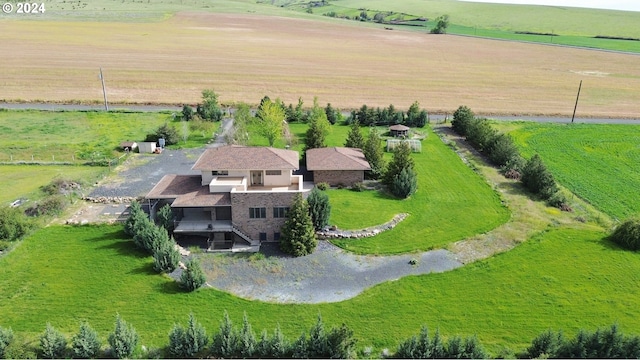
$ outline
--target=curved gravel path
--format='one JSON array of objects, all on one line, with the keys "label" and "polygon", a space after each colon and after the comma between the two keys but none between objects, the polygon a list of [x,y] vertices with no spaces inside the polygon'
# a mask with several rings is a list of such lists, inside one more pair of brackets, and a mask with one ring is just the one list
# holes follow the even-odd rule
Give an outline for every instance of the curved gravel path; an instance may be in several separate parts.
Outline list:
[{"label": "curved gravel path", "polygon": [[[280,303],[315,303],[338,302],[355,297],[368,288],[384,282],[396,280],[406,276],[443,272],[463,266],[461,262],[457,261],[452,253],[446,250],[434,250],[419,254],[388,256],[364,256],[348,253],[326,241],[320,241],[317,248],[313,254],[296,258],[285,255],[279,251],[276,244],[262,244],[261,253],[265,254],[265,258],[257,260],[248,255],[228,254],[197,254],[208,277],[208,285],[246,299]],[[172,274],[177,279],[180,275],[180,269]],[[413,258],[418,262],[414,266],[409,263]]]}]

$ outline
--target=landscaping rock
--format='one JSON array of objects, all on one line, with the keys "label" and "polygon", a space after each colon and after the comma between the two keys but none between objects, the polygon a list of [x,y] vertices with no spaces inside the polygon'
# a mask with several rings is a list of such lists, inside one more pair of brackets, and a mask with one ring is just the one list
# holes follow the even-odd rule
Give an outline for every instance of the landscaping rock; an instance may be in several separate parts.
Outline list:
[{"label": "landscaping rock", "polygon": [[404,213],[395,215],[393,219],[386,223],[379,225],[359,230],[340,230],[334,225],[326,228],[316,233],[319,239],[351,238],[364,238],[374,236],[380,233],[394,228],[395,226],[406,218],[409,214]]}]

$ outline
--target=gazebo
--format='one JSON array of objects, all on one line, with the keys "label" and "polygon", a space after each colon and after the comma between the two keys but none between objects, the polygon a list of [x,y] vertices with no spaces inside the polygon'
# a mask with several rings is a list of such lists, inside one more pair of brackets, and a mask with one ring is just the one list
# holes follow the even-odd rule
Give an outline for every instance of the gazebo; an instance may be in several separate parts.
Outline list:
[{"label": "gazebo", "polygon": [[396,137],[407,137],[410,128],[406,126],[398,124],[389,127],[389,130],[391,134],[391,136]]}]

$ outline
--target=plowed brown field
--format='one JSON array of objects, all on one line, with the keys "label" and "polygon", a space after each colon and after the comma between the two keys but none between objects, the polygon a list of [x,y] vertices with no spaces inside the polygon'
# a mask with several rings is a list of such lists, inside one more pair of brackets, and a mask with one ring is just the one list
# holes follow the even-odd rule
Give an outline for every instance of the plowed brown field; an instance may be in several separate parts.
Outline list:
[{"label": "plowed brown field", "polygon": [[464,104],[481,113],[510,114],[571,114],[579,81],[584,80],[578,114],[582,116],[640,117],[640,56],[569,48],[361,27],[347,21],[330,22],[241,14],[181,13],[161,23],[116,23],[28,21],[0,21],[0,99],[11,100],[78,101],[102,101],[102,92],[97,69],[103,67],[110,102],[141,103],[196,103],[205,88],[214,88],[223,103],[242,101],[256,104],[264,95],[295,103],[300,96],[309,104],[316,95],[322,105],[328,101],[340,108],[357,108],[362,105],[407,107],[415,100],[431,111],[452,111]]}]

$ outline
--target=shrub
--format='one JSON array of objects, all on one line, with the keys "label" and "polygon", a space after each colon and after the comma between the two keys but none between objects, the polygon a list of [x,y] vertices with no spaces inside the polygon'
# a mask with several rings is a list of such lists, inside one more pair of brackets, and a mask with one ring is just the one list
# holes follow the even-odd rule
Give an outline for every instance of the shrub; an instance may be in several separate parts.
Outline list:
[{"label": "shrub", "polygon": [[611,240],[620,246],[626,249],[636,251],[640,249],[640,219],[629,219],[624,222],[615,228],[613,232],[610,237]]},{"label": "shrub", "polygon": [[135,329],[120,317],[121,316],[117,314],[114,332],[109,335],[108,341],[111,347],[112,355],[120,359],[131,357],[139,340],[138,335]]},{"label": "shrub", "polygon": [[328,224],[331,212],[331,206],[329,200],[329,196],[324,192],[320,190],[317,187],[312,189],[307,199],[307,202],[309,206],[309,211],[313,225],[315,230],[318,231],[322,229]]},{"label": "shrub", "polygon": [[469,123],[473,120],[475,116],[471,109],[465,106],[461,106],[453,113],[453,119],[451,123],[452,125],[452,129],[457,133],[462,136],[466,136],[469,125]]},{"label": "shrub", "polygon": [[219,328],[219,332],[214,335],[211,352],[214,357],[230,358],[235,356],[238,351],[238,337],[233,328],[233,326],[228,314],[225,310],[223,319],[220,324]]},{"label": "shrub", "polygon": [[25,210],[25,214],[29,216],[45,216],[56,215],[62,213],[66,207],[68,203],[67,199],[61,195],[56,195],[52,196],[49,196]]},{"label": "shrub", "polygon": [[0,327],[0,359],[6,358],[5,357],[5,353],[8,346],[12,343],[14,338],[13,331],[9,328],[7,329]]},{"label": "shrub", "polygon": [[492,163],[500,167],[504,166],[508,164],[516,159],[520,158],[519,151],[517,147],[513,142],[512,138],[506,134],[499,134],[494,137],[492,141],[489,145],[487,149],[487,155]]},{"label": "shrub", "polygon": [[556,358],[560,347],[563,344],[564,340],[562,332],[555,333],[555,332],[551,330],[547,330],[536,337],[532,341],[531,345],[526,350],[526,357],[534,359],[543,356],[547,358]]},{"label": "shrub", "polygon": [[128,235],[132,237],[135,235],[134,229],[137,222],[143,219],[147,218],[147,216],[142,209],[141,204],[137,201],[132,201],[129,207],[129,216],[124,224],[124,232]]},{"label": "shrub", "polygon": [[563,211],[571,212],[572,208],[570,207],[566,198],[560,191],[556,191],[547,201],[548,205],[551,206],[555,207]]},{"label": "shrub", "polygon": [[302,256],[310,254],[314,251],[317,245],[317,241],[311,216],[309,212],[309,206],[299,193],[294,197],[294,202],[287,214],[287,218],[281,230],[280,248],[284,252],[294,256]]},{"label": "shrub", "polygon": [[205,328],[199,323],[198,323],[193,314],[190,314],[187,328],[186,329],[179,325],[175,324],[169,335],[169,351],[171,355],[177,358],[190,358],[194,357],[203,351],[208,343],[208,339]]},{"label": "shrub", "polygon": [[330,188],[330,185],[326,182],[321,182],[317,184],[316,183],[316,188],[317,188],[322,191],[325,191]]},{"label": "shrub", "polygon": [[150,142],[156,142],[160,139],[164,137],[166,145],[170,145],[177,144],[180,140],[180,136],[177,130],[172,126],[166,123],[161,126],[153,133],[148,134],[145,139],[145,141]]},{"label": "shrub", "polygon": [[162,227],[170,234],[173,229],[173,225],[174,227],[173,221],[174,217],[170,204],[166,204],[160,208],[156,215],[157,224]]},{"label": "shrub", "polygon": [[411,156],[412,151],[408,143],[404,141],[402,141],[394,148],[393,153],[393,157],[388,165],[383,177],[383,183],[389,187],[393,186],[393,184],[397,176],[401,173],[403,169],[407,168],[414,169],[414,162]]},{"label": "shrub", "polygon": [[302,359],[309,358],[308,343],[305,332],[303,332],[293,343],[290,350],[292,358],[297,359]]},{"label": "shrub", "polygon": [[154,270],[160,272],[164,272],[169,273],[173,271],[178,267],[181,257],[180,252],[176,248],[176,244],[174,240],[170,238],[166,237],[166,238],[163,237],[160,241],[155,248],[153,253],[154,263]]},{"label": "shrub", "polygon": [[553,194],[557,192],[557,187],[554,179],[551,173],[547,169],[539,155],[535,154],[525,165],[522,171],[521,180],[524,185],[528,190],[544,199],[549,199]]},{"label": "shrub", "polygon": [[182,273],[180,279],[180,286],[187,291],[191,292],[196,290],[206,283],[206,278],[203,272],[199,262],[197,259],[193,259],[187,263],[186,268]]},{"label": "shrub", "polygon": [[47,323],[46,328],[44,332],[40,338],[40,347],[41,353],[44,358],[48,358],[52,359],[59,358],[63,358],[65,353],[66,345],[66,340],[63,334],[57,330],[49,323]]},{"label": "shrub", "polygon": [[328,334],[326,340],[328,352],[328,357],[334,359],[342,359],[353,358],[354,350],[357,341],[353,336],[353,331],[345,324],[339,327],[333,327]]},{"label": "shrub", "polygon": [[392,184],[390,188],[391,192],[396,196],[400,198],[406,198],[414,194],[417,189],[417,176],[414,171],[410,168],[404,168],[394,179]]},{"label": "shrub", "polygon": [[361,182],[357,182],[352,185],[351,190],[358,192],[362,192],[362,191],[366,190],[366,186]]},{"label": "shrub", "polygon": [[1,206],[0,209],[0,240],[9,241],[14,241],[20,239],[30,231],[34,226],[33,222],[28,218],[18,209],[5,206]]},{"label": "shrub", "polygon": [[94,358],[98,356],[101,346],[100,341],[96,332],[87,322],[82,322],[78,333],[72,338],[72,350],[74,358],[81,358],[85,359]]},{"label": "shrub", "polygon": [[240,356],[243,358],[251,358],[256,353],[257,347],[257,343],[256,338],[248,319],[246,311],[243,316],[243,325],[238,336],[238,344]]},{"label": "shrub", "polygon": [[324,329],[324,325],[321,314],[318,314],[316,324],[314,324],[310,330],[307,348],[309,358],[326,358],[329,351],[328,346],[327,339],[327,335]]}]

